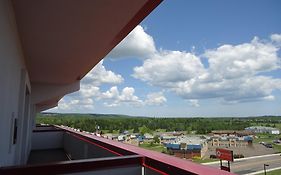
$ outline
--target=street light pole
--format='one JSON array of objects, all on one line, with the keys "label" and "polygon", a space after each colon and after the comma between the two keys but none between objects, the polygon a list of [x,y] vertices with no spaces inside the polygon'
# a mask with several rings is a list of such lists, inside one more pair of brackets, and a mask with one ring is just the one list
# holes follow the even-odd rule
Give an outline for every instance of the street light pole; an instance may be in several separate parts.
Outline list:
[{"label": "street light pole", "polygon": [[266,166],[270,166],[268,164],[264,164],[264,175],[266,175]]}]

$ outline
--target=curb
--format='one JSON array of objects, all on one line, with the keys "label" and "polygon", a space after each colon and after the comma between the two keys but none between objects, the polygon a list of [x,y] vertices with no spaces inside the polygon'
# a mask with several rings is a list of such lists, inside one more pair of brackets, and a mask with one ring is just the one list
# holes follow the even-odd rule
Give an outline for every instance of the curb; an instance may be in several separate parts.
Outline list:
[{"label": "curb", "polygon": [[[262,171],[259,171],[251,173],[245,174],[246,175],[254,175],[264,173],[264,170],[260,170]],[[272,171],[281,169],[281,167],[275,167],[277,168],[267,169],[266,172],[271,172]]]},{"label": "curb", "polygon": [[[239,162],[240,161],[252,159],[259,158],[267,157],[280,155],[280,153],[276,153],[278,154],[270,154],[257,156],[242,158],[238,159],[234,159],[234,162]],[[210,165],[219,163],[221,161],[215,161],[215,162],[201,163],[204,165]]]}]

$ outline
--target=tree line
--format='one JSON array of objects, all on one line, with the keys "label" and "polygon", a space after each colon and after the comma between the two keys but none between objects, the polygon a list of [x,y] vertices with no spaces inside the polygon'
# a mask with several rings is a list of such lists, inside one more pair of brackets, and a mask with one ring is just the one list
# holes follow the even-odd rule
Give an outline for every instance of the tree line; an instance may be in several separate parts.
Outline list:
[{"label": "tree line", "polygon": [[[65,125],[76,128],[79,128],[86,131],[92,132],[96,131],[96,127],[99,126],[101,130],[106,130],[110,133],[117,130],[121,132],[128,130],[131,130],[135,133],[139,133],[156,131],[158,129],[162,129],[168,131],[185,131],[188,133],[194,132],[197,134],[206,134],[214,130],[244,130],[244,128],[251,126],[254,120],[263,120],[260,118],[231,118],[227,117],[223,118],[161,118],[139,117],[133,117],[121,115],[87,114],[37,114],[36,121],[37,124],[43,123],[48,124]],[[276,121],[271,118],[270,120]]]}]

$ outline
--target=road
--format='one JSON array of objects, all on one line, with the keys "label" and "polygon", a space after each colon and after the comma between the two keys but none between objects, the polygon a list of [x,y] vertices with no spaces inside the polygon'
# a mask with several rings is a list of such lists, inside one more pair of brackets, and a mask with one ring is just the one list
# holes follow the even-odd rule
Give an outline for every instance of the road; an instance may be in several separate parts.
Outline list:
[{"label": "road", "polygon": [[[278,155],[274,155],[261,157],[247,159],[237,160],[231,163],[231,172],[242,175],[259,171],[263,170],[263,168],[264,164],[268,164],[269,166],[265,168],[270,169],[278,167],[281,167],[281,157],[278,153]],[[210,164],[207,166],[211,166],[219,168],[220,167],[220,163],[218,162],[216,163]],[[227,166],[227,163],[225,162],[222,163],[224,164],[222,165]]]}]

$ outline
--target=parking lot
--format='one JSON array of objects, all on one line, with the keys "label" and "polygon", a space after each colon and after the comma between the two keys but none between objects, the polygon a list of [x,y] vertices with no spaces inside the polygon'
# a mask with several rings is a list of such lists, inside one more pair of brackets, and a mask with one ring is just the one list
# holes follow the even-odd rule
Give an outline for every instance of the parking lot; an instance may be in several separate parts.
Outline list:
[{"label": "parking lot", "polygon": [[[245,156],[243,157],[248,157],[261,155],[272,154],[276,153],[276,151],[272,148],[268,148],[265,146],[261,144],[257,143],[253,143],[253,145],[252,146],[240,147],[220,147],[218,148],[223,148],[231,150],[235,153],[233,154],[241,154]],[[215,151],[217,147],[209,147],[207,152],[204,157],[204,158],[208,158],[211,156],[209,155],[214,155],[216,154]]]}]

